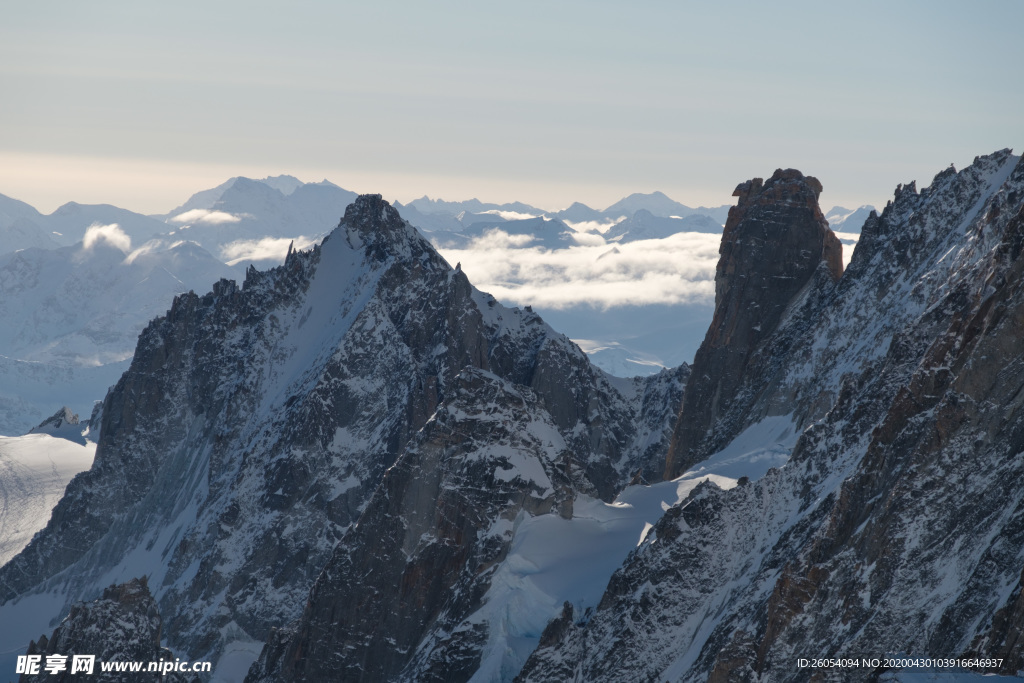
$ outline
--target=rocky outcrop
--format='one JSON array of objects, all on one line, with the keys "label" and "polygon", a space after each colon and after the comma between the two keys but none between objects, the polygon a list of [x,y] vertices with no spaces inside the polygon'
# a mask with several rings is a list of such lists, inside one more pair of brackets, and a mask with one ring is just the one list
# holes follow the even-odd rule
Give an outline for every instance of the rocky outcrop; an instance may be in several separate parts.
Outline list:
[{"label": "rocky outcrop", "polygon": [[67,406],[64,406],[54,414],[29,431],[29,433],[48,433],[52,430],[58,430],[67,425],[80,425],[79,415],[73,413]]},{"label": "rocky outcrop", "polygon": [[[1024,381],[1018,350],[1024,317],[1022,222],[1024,218],[1024,164],[1007,150],[977,159],[967,170],[941,172],[928,188],[902,187],[881,215],[872,216],[847,272],[832,290],[797,297],[751,359],[732,407],[717,421],[739,426],[785,409],[804,430],[788,463],[754,482],[726,490],[707,483],[667,513],[613,578],[596,614],[532,656],[528,681],[709,680],[821,681],[837,673],[794,668],[798,657],[882,657],[887,654],[1003,657],[1003,673],[1019,667],[1021,613],[1018,585],[1024,560],[1024,498],[1020,493]],[[842,670],[843,680],[869,680],[881,673],[869,667]]]},{"label": "rocky outcrop", "polygon": [[766,183],[759,177],[739,185],[733,193],[739,201],[730,211],[722,239],[715,280],[716,306],[713,321],[693,363],[693,380],[687,384],[680,416],[667,457],[665,477],[671,479],[721,446],[736,434],[714,429],[717,419],[728,411],[745,377],[749,376],[748,366],[759,345],[773,334],[787,308],[814,279],[819,269],[828,276],[821,279],[831,285],[842,276],[841,244],[826,222],[817,202],[822,187],[819,181],[798,171],[778,169]]},{"label": "rocky outcrop", "polygon": [[[29,644],[27,655],[40,657],[39,672],[34,674],[22,673],[18,683],[64,683],[85,677],[105,683],[145,683],[163,681],[170,683],[187,683],[188,677],[170,669],[166,672],[102,671],[101,664],[112,662],[142,662],[146,668],[150,662],[166,662],[172,667],[175,662],[174,654],[160,645],[162,622],[156,603],[149,591],[146,578],[108,587],[99,599],[86,603],[76,603],[49,639],[44,635]],[[92,656],[91,669],[75,669],[75,655]]]}]

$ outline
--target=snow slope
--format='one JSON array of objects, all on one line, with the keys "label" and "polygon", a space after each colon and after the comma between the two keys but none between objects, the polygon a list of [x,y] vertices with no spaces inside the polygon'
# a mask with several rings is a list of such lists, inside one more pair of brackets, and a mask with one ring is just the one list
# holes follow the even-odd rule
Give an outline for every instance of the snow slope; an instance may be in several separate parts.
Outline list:
[{"label": "snow slope", "polygon": [[5,563],[25,546],[36,532],[45,527],[53,507],[63,495],[67,485],[75,475],[91,466],[96,447],[95,443],[80,444],[46,434],[30,434],[19,437],[0,436],[0,566]]},{"label": "snow slope", "polygon": [[555,515],[532,516],[523,512],[512,524],[512,542],[508,555],[492,581],[481,608],[468,621],[488,624],[489,639],[479,668],[471,680],[480,683],[498,683],[515,677],[531,652],[536,648],[545,627],[558,616],[567,601],[576,615],[584,615],[596,608],[611,576],[644,539],[666,510],[684,501],[699,483],[710,480],[723,489],[733,488],[741,477],[757,480],[771,468],[784,466],[799,435],[790,416],[768,417],[745,430],[724,449],[675,480],[647,486],[629,486],[610,504],[586,496],[576,499],[571,520]]}]

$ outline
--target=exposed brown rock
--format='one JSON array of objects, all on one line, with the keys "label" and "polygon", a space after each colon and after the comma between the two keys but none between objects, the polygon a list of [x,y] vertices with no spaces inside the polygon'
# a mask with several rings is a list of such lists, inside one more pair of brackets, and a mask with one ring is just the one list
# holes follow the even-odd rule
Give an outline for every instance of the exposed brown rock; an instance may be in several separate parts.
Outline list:
[{"label": "exposed brown rock", "polygon": [[665,476],[671,479],[708,454],[711,444],[706,443],[710,426],[728,407],[739,388],[752,352],[774,331],[787,307],[811,280],[818,267],[825,267],[834,282],[842,276],[842,244],[829,228],[817,202],[822,188],[820,181],[793,169],[778,169],[766,183],[758,177],[740,184],[732,194],[740,199],[730,211],[720,247],[720,258],[716,270],[716,308],[713,321],[696,357],[667,460]]}]

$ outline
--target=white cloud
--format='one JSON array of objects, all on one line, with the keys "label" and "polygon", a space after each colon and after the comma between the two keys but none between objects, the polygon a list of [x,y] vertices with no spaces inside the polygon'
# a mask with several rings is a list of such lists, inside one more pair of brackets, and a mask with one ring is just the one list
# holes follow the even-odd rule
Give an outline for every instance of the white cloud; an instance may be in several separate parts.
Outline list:
[{"label": "white cloud", "polygon": [[586,304],[604,309],[629,305],[696,303],[714,303],[714,274],[721,235],[697,233],[680,233],[664,239],[639,241],[616,245],[602,243],[576,246],[555,250],[545,250],[538,247],[512,248],[501,235],[490,233],[464,249],[441,249],[442,254],[450,263],[461,262],[463,269],[476,286],[504,301],[519,305],[530,304],[557,309]]},{"label": "white cloud", "polygon": [[268,237],[256,240],[237,240],[221,247],[220,256],[230,267],[240,262],[249,260],[282,259],[286,256],[289,244],[294,240],[295,249],[306,249],[318,240],[300,235],[294,238],[280,238]]},{"label": "white cloud", "polygon": [[584,246],[604,246],[606,243],[603,237],[599,234],[584,232],[574,232],[570,235],[577,244]]},{"label": "white cloud", "polygon": [[179,223],[201,223],[214,225],[240,222],[242,216],[238,216],[222,211],[202,209],[194,209],[182,213],[170,219],[170,222]]},{"label": "white cloud", "polygon": [[480,212],[483,214],[487,214],[496,215],[508,221],[515,220],[520,220],[536,218],[539,217],[533,214],[493,209]]},{"label": "white cloud", "polygon": [[128,252],[131,248],[131,238],[116,224],[103,225],[97,224],[93,224],[87,229],[83,239],[83,247],[87,250],[92,248],[98,241],[103,240],[107,242],[112,246],[124,252]]},{"label": "white cloud", "polygon": [[527,234],[510,234],[498,228],[494,228],[487,231],[481,236],[472,241],[472,250],[497,251],[508,249],[516,249],[524,247],[536,239],[533,235]]}]

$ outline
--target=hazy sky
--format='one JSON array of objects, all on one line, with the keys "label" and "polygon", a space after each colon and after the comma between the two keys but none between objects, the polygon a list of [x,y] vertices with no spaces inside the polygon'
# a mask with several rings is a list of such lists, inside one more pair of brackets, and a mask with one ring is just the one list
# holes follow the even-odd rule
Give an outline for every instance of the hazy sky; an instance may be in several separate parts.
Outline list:
[{"label": "hazy sky", "polygon": [[782,2],[728,3],[564,1],[468,2],[117,2],[3,3],[0,19],[0,191],[49,212],[64,201],[108,202],[146,213],[165,212],[192,194],[235,175],[293,174],[307,181],[327,178],[349,189],[406,201],[422,194],[449,199],[519,200],[556,210],[577,199],[601,209],[630,192],[660,190],[689,205],[723,205],[738,182],[790,165],[821,179],[824,205],[884,204],[897,183],[916,179],[921,187],[950,162],[962,167],[978,154],[1024,145],[1023,40],[1024,2]]}]

